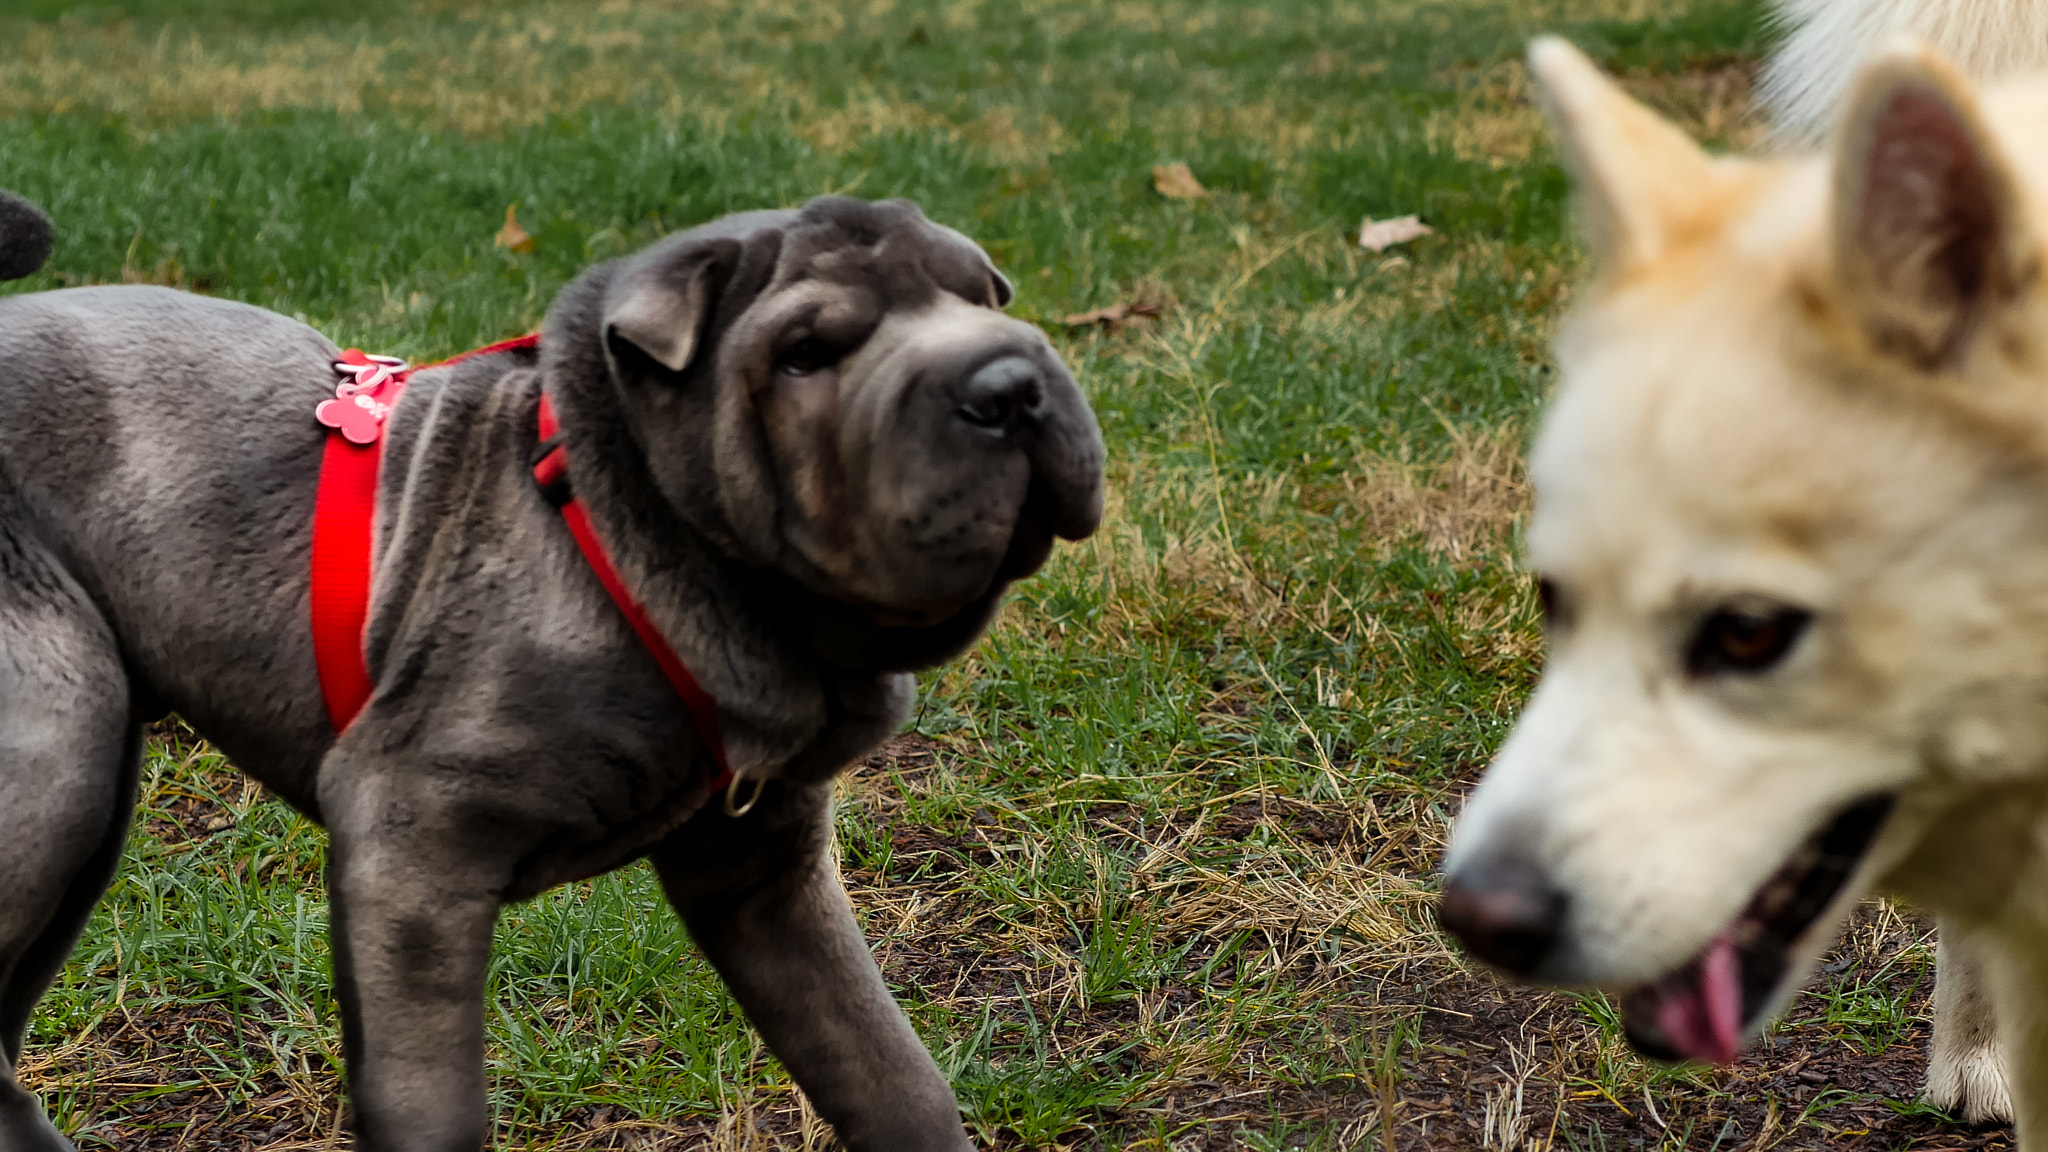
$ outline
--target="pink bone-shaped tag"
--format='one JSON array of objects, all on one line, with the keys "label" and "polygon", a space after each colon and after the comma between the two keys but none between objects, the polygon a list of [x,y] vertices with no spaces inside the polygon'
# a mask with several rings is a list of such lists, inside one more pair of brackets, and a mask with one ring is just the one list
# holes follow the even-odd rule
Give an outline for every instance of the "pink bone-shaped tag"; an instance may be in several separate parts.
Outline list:
[{"label": "pink bone-shaped tag", "polygon": [[379,438],[383,425],[410,372],[407,363],[399,358],[366,354],[354,348],[344,351],[333,367],[342,380],[337,386],[335,398],[324,401],[316,408],[316,419],[323,425],[339,430],[349,442],[360,445],[372,444]]}]

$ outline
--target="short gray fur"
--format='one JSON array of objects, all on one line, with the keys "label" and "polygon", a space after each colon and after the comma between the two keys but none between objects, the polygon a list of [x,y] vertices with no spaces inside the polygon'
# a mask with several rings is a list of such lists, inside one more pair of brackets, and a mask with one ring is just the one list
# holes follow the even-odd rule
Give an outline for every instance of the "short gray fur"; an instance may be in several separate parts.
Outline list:
[{"label": "short gray fur", "polygon": [[[359,1150],[472,1150],[487,1138],[482,987],[493,922],[502,904],[649,857],[672,903],[766,1041],[850,1149],[968,1149],[955,1098],[883,984],[828,855],[831,778],[903,722],[916,670],[955,656],[982,632],[1008,584],[1042,564],[1055,536],[1085,537],[1101,517],[1102,444],[1089,406],[1040,332],[1000,314],[1010,289],[978,247],[905,203],[822,198],[799,211],[745,213],[679,235],[578,278],[552,306],[539,353],[508,351],[417,374],[387,427],[366,656],[376,691],[358,720],[337,740],[319,692],[308,625],[309,536],[325,431],[311,413],[334,389],[334,346],[311,328],[258,308],[150,287],[86,288],[0,299],[0,894],[0,1152],[70,1148],[12,1076],[29,1011],[59,969],[117,863],[134,797],[142,725],[171,709],[279,795],[329,828],[333,951]],[[529,472],[543,390],[559,410],[573,483],[629,586],[717,703],[733,766],[764,792],[742,819],[708,794],[713,770],[685,709],[605,593]]]}]

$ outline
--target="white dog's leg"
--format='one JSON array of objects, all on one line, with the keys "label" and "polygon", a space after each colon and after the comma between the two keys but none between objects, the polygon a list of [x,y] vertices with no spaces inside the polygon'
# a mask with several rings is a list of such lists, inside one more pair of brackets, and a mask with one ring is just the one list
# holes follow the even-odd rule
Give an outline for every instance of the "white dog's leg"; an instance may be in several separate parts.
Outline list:
[{"label": "white dog's leg", "polygon": [[1978,957],[1983,961],[1997,1016],[1997,1032],[2003,1042],[2005,1072],[2013,1106],[2020,1152],[2041,1152],[2048,1147],[2048,1004],[2041,993],[2048,984],[2048,956],[2035,935],[2005,936],[1985,933],[1975,936]]},{"label": "white dog's leg", "polygon": [[1972,1123],[2012,1119],[2012,1110],[1989,981],[1987,948],[1995,946],[1975,931],[1945,919],[1938,929],[1933,1041],[1925,1095],[1927,1101]]}]

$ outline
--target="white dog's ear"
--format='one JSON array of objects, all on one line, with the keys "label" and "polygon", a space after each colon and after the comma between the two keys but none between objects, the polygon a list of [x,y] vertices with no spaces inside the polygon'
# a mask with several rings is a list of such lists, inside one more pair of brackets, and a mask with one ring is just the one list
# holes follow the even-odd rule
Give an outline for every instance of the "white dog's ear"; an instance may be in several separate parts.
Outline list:
[{"label": "white dog's ear", "polygon": [[1610,273],[1650,262],[1663,254],[1675,235],[1709,203],[1709,194],[1717,184],[1715,162],[1685,134],[1618,88],[1581,52],[1559,37],[1540,37],[1529,48],[1529,66],[1538,83],[1543,107],[1577,186],[1582,225],[1595,259]]},{"label": "white dog's ear", "polygon": [[607,356],[615,373],[619,371],[614,343],[622,340],[671,372],[681,372],[691,362],[715,302],[738,263],[743,245],[732,238],[716,238],[652,250],[626,267],[605,294],[603,324]]},{"label": "white dog's ear", "polygon": [[1928,48],[1908,43],[1882,55],[1860,73],[1847,105],[1838,140],[1830,241],[1835,270],[1865,328],[1882,352],[1902,356],[1925,370],[1956,363],[1979,322],[1994,309],[2014,299],[2036,270],[2031,231],[2004,156],[1986,129],[1970,85]]}]

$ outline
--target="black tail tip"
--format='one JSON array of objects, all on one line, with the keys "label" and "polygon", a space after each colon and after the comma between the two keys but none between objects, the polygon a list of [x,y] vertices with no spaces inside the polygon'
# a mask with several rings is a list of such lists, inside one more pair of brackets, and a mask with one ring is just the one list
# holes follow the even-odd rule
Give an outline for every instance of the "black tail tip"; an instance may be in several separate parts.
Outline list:
[{"label": "black tail tip", "polygon": [[0,280],[12,280],[28,276],[40,269],[51,253],[53,245],[53,226],[47,215],[34,205],[10,192],[0,191]]}]

